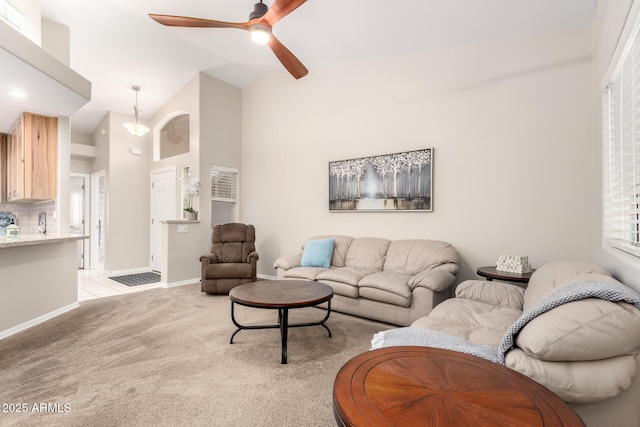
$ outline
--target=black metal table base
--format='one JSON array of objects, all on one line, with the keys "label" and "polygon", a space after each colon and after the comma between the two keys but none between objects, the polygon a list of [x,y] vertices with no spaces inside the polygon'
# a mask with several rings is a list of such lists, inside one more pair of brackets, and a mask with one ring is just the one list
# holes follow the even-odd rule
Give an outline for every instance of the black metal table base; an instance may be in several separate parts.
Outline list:
[{"label": "black metal table base", "polygon": [[330,338],[332,337],[331,331],[325,324],[329,318],[331,313],[331,303],[330,299],[327,303],[327,312],[325,317],[318,322],[289,324],[288,319],[288,314],[289,308],[278,308],[278,324],[272,325],[252,325],[248,326],[242,325],[235,319],[234,310],[234,301],[231,301],[231,317],[232,321],[237,328],[232,335],[230,340],[230,344],[233,344],[233,340],[236,334],[242,330],[263,329],[280,329],[282,350],[281,355],[281,364],[287,364],[287,350],[288,330],[289,328],[313,326],[321,326],[326,329]]}]

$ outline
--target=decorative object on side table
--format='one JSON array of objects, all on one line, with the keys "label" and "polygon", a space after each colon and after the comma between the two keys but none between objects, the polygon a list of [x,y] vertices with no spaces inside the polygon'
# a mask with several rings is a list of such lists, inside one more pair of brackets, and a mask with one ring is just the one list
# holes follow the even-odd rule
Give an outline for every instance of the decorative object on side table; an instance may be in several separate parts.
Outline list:
[{"label": "decorative object on side table", "polygon": [[531,265],[529,261],[528,256],[512,255],[500,255],[497,262],[496,267],[497,270],[504,272],[522,274],[531,272]]}]

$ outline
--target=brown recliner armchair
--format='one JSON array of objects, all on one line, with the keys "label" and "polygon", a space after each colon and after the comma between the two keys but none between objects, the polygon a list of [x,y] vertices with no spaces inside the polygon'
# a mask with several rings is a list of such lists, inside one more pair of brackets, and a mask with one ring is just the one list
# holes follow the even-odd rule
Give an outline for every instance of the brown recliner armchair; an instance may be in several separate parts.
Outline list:
[{"label": "brown recliner armchair", "polygon": [[239,223],[228,223],[214,226],[212,233],[212,242],[211,253],[199,257],[202,264],[201,279],[201,290],[209,294],[225,294],[238,285],[255,281],[257,276],[257,263],[259,256],[255,249],[255,226]]}]

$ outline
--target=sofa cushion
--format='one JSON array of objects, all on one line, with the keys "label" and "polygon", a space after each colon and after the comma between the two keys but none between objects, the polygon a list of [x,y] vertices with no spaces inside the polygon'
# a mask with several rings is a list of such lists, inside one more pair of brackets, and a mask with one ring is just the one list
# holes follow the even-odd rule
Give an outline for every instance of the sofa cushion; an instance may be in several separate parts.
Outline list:
[{"label": "sofa cushion", "polygon": [[479,345],[487,345],[497,347],[505,331],[488,326],[475,326],[463,323],[455,320],[431,317],[432,316],[424,316],[414,321],[410,326],[415,327],[433,330],[464,339]]},{"label": "sofa cushion", "polygon": [[[245,263],[217,263],[215,264],[211,264],[204,268],[202,273],[205,279],[205,280],[212,279],[226,279],[230,278],[239,279],[251,279],[253,276],[253,268],[251,264]],[[209,267],[215,267],[213,268],[207,268]]]},{"label": "sofa cushion", "polygon": [[522,312],[517,308],[461,298],[455,298],[443,301],[432,310],[428,317],[414,322],[418,326],[433,329],[463,338],[480,345],[487,345],[498,346],[507,329],[521,316]]},{"label": "sofa cushion", "polygon": [[305,242],[304,251],[301,260],[301,267],[322,267],[327,268],[330,266],[332,257],[335,239],[331,238],[326,239],[312,240]]},{"label": "sofa cushion", "polygon": [[535,305],[543,298],[549,295],[559,288],[575,283],[587,280],[605,280],[611,276],[603,267],[595,263],[584,261],[573,260],[569,261],[556,261],[545,264],[533,273],[528,283],[524,296],[524,302],[523,309],[526,311]]},{"label": "sofa cushion", "polygon": [[[333,252],[331,260],[331,266],[341,267],[345,267],[345,260],[347,251],[350,245],[354,238],[350,236],[338,235],[321,235],[313,237],[308,240],[322,240],[330,238],[334,238],[334,245]],[[302,255],[306,244],[306,241],[299,254]]]},{"label": "sofa cushion", "polygon": [[415,240],[398,240],[391,242],[386,253],[383,269],[385,271],[396,272],[413,276],[420,272],[433,269],[438,267],[443,268],[455,275],[458,269],[457,263],[458,257],[457,253],[449,243],[431,240]]},{"label": "sofa cushion", "polygon": [[572,362],[558,362],[544,361],[528,356],[522,349],[516,348],[506,354],[505,362],[506,366],[527,376],[544,385],[566,402],[584,403],[601,401],[618,395],[620,391],[627,389],[638,372],[635,356],[628,355],[600,360]]},{"label": "sofa cushion", "polygon": [[351,267],[344,267],[340,268],[335,268],[328,270],[322,272],[316,276],[316,280],[320,281],[322,280],[338,282],[344,283],[353,286],[358,286],[358,284],[362,278],[375,271]]},{"label": "sofa cushion", "polygon": [[621,302],[617,303],[599,299],[591,298],[565,304],[549,311],[531,320],[519,333],[515,343],[528,355],[545,361],[582,361],[603,359],[636,352],[640,345],[640,310],[629,304]]},{"label": "sofa cushion", "polygon": [[466,280],[457,286],[455,292],[456,298],[462,298],[470,300],[479,301],[499,306],[511,307],[518,310],[522,310],[524,299],[524,295],[525,289],[521,287],[504,282],[480,280]]},{"label": "sofa cushion", "polygon": [[335,295],[340,295],[356,299],[359,297],[359,288],[356,286],[336,281],[326,280],[318,280],[318,282],[328,285],[333,289]]},{"label": "sofa cushion", "polygon": [[376,301],[382,302],[388,304],[403,307],[407,307],[411,306],[411,297],[404,297],[398,294],[384,290],[370,287],[359,287],[359,294],[361,298]]},{"label": "sofa cushion", "polygon": [[316,276],[321,273],[328,270],[328,269],[320,267],[295,267],[284,272],[284,278],[298,279],[315,280]]},{"label": "sofa cushion", "polygon": [[354,267],[371,271],[381,271],[385,261],[385,257],[390,241],[385,239],[369,237],[361,237],[353,240],[350,245],[347,251],[345,261],[345,266]]},{"label": "sofa cushion", "polygon": [[342,295],[352,298],[358,298],[359,294],[358,283],[362,277],[366,276],[369,272],[361,269],[349,267],[343,267],[341,268],[332,268],[321,273],[316,276],[316,280],[322,283],[327,284],[333,288],[335,294]]},{"label": "sofa cushion", "polygon": [[408,284],[410,277],[410,275],[391,272],[380,272],[378,273],[370,274],[360,280],[358,286],[361,290],[361,296],[362,294],[362,288],[368,287],[378,289],[396,294],[405,298],[411,298],[411,289]]}]

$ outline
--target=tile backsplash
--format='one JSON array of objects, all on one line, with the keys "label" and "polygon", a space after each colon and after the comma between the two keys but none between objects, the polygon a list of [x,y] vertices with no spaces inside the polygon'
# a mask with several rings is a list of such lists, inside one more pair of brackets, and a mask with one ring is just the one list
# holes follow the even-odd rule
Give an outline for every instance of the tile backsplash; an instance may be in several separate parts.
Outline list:
[{"label": "tile backsplash", "polygon": [[38,217],[41,212],[46,212],[46,229],[49,234],[57,234],[57,217],[53,214],[56,210],[56,201],[48,201],[30,204],[0,203],[0,211],[13,213],[17,218],[19,229],[19,235],[25,235],[38,234]]}]

